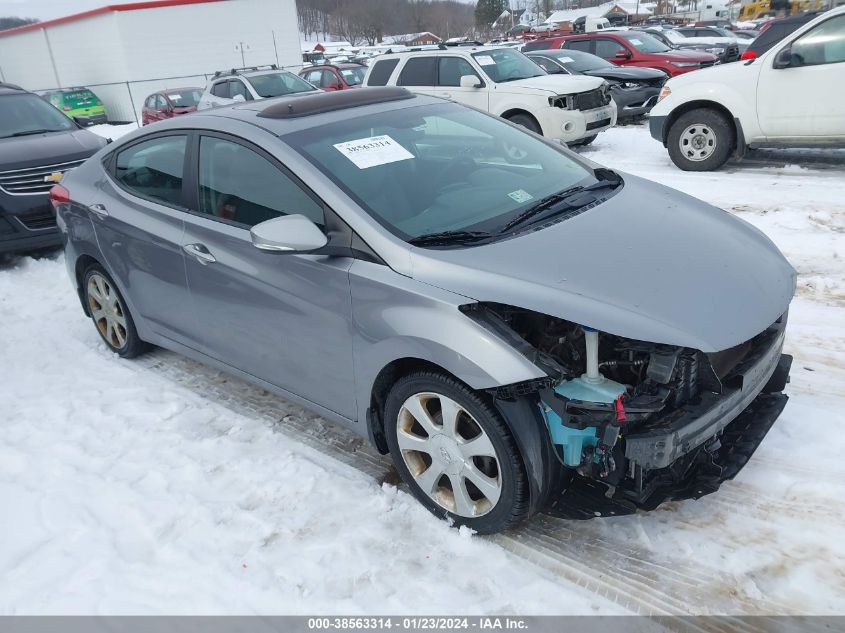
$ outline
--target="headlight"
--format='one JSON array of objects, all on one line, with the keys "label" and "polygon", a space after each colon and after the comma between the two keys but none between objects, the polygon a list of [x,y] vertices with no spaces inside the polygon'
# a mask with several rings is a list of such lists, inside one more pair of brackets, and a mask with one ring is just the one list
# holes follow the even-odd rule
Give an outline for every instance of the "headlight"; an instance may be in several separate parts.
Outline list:
[{"label": "headlight", "polygon": [[722,48],[715,47],[713,48],[709,48],[705,49],[705,51],[714,55],[718,56],[723,55],[726,49]]},{"label": "headlight", "polygon": [[671,94],[671,90],[668,86],[664,86],[661,90],[658,97],[658,102],[659,102]]},{"label": "headlight", "polygon": [[700,63],[696,62],[671,62],[672,65],[676,67],[682,68],[689,67],[698,67]]}]

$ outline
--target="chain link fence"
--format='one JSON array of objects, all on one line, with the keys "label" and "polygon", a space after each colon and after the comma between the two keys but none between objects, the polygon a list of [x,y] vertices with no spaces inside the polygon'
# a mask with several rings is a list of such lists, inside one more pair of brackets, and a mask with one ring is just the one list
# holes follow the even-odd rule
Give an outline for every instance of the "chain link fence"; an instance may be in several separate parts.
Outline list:
[{"label": "chain link fence", "polygon": [[[141,110],[147,97],[156,92],[178,88],[197,88],[204,91],[207,82],[215,75],[212,73],[155,78],[131,81],[85,84],[84,87],[92,90],[103,103],[110,123],[127,123],[134,122],[140,125],[141,117]],[[278,70],[290,70],[294,72],[298,71],[302,66],[282,66]],[[66,86],[66,87],[37,90],[34,92],[42,92],[48,90],[79,88],[84,86]]]}]

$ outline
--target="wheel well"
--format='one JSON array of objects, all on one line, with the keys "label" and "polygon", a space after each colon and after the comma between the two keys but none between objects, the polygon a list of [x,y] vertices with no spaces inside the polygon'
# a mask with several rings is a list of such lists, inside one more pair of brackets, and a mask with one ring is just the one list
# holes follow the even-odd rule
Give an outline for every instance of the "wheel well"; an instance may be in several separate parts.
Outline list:
[{"label": "wheel well", "polygon": [[389,451],[384,433],[384,425],[383,414],[386,398],[393,384],[404,376],[420,371],[433,371],[444,374],[464,384],[461,380],[437,364],[419,358],[403,358],[392,361],[381,370],[374,381],[371,393],[371,400],[367,415],[368,432],[372,442],[381,454],[387,454]]},{"label": "wheel well", "polygon": [[511,109],[502,113],[500,116],[505,119],[509,119],[513,116],[518,115],[524,115],[528,117],[536,124],[538,129],[543,130],[536,118],[529,112],[525,110],[516,108],[515,109]]},{"label": "wheel well", "polygon": [[88,255],[81,255],[77,260],[75,264],[75,276],[77,291],[84,311],[86,315],[90,316],[87,305],[83,298],[82,285],[83,280],[82,277],[86,269],[93,264],[99,264],[99,262],[94,258]]},{"label": "wheel well", "polygon": [[663,130],[663,144],[667,145],[669,131],[676,120],[685,113],[698,108],[712,109],[722,114],[733,128],[735,133],[735,150],[740,142],[742,135],[741,130],[737,129],[737,124],[731,112],[724,106],[716,102],[704,100],[686,102],[676,108],[669,114]]}]

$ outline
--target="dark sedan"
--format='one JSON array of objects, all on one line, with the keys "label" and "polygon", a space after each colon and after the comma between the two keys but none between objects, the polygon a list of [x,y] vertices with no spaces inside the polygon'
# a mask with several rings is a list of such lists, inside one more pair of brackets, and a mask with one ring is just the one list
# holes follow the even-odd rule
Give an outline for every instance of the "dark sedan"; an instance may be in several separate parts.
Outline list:
[{"label": "dark sedan", "polygon": [[657,69],[633,67],[620,67],[592,54],[570,49],[563,50],[543,50],[527,52],[527,56],[549,73],[554,74],[566,73],[576,75],[580,74],[603,78],[610,84],[611,95],[618,108],[618,120],[632,119],[646,114],[656,102],[660,91],[667,78],[666,73]]}]

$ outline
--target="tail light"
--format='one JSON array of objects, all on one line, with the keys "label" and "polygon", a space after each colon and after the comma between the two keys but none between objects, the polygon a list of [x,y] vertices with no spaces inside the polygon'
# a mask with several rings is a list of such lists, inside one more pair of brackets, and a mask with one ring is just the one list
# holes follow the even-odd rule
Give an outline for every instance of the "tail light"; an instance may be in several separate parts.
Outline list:
[{"label": "tail light", "polygon": [[742,53],[741,58],[742,61],[748,61],[756,59],[757,55],[758,54],[754,51],[750,50],[747,50]]},{"label": "tail light", "polygon": [[49,200],[54,209],[57,209],[61,204],[70,204],[70,194],[67,189],[59,184],[52,186],[49,192]]}]

